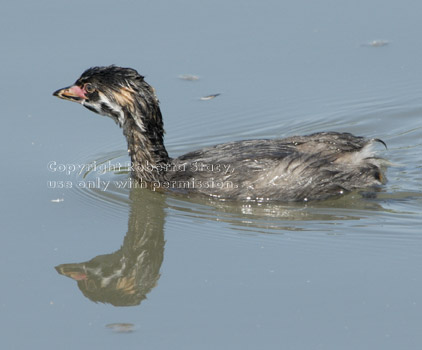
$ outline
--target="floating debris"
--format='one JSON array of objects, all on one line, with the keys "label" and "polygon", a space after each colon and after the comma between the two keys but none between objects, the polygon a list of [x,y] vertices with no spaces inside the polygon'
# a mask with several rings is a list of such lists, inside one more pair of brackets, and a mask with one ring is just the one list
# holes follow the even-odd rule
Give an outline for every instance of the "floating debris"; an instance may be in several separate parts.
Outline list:
[{"label": "floating debris", "polygon": [[135,324],[129,323],[114,323],[110,324],[107,324],[106,327],[117,333],[130,333],[134,331],[135,330],[134,325]]},{"label": "floating debris", "polygon": [[52,199],[51,202],[55,203],[59,203],[64,201],[64,199],[62,198],[58,198],[56,199]]},{"label": "floating debris", "polygon": [[185,80],[188,81],[195,81],[199,80],[199,76],[194,75],[190,74],[181,74],[180,76],[179,74],[179,79]]},{"label": "floating debris", "polygon": [[201,97],[201,98],[199,99],[204,101],[213,99],[218,96],[222,94],[218,93],[216,94],[214,94]]},{"label": "floating debris", "polygon": [[374,40],[367,43],[362,45],[362,46],[377,47],[381,47],[389,45],[389,41],[385,40]]}]

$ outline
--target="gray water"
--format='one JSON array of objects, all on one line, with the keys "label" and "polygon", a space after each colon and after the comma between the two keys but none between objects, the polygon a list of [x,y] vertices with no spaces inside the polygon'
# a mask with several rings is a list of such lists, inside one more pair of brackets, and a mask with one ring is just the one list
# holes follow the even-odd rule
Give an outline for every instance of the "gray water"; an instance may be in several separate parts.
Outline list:
[{"label": "gray water", "polygon": [[[0,15],[2,123],[1,134],[1,262],[0,343],[2,349],[108,349],[112,348],[155,349],[419,349],[422,345],[422,239],[422,160],[422,79],[421,2],[409,0],[321,1],[71,1],[5,2]],[[384,140],[389,147],[378,151],[394,164],[387,172],[389,181],[376,198],[364,198],[357,192],[336,200],[314,203],[282,204],[224,203],[118,187],[116,182],[129,183],[127,169],[114,169],[108,165],[128,162],[125,140],[115,124],[79,106],[51,97],[52,92],[75,81],[86,67],[113,64],[135,68],[156,88],[165,121],[167,147],[172,157],[214,143],[251,138],[274,138],[327,130],[344,131]],[[99,164],[108,170],[105,174],[90,168],[74,173],[69,165]],[[178,78],[184,73],[200,77],[193,82]],[[219,93],[218,97],[204,102],[201,97]],[[96,186],[97,180],[111,183],[107,188]]]}]

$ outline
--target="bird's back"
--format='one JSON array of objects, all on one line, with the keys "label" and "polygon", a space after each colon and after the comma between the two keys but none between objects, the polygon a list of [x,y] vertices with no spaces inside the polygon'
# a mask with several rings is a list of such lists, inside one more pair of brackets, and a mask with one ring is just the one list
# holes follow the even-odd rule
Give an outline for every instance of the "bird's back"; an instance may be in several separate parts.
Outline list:
[{"label": "bird's back", "polygon": [[276,140],[250,140],[231,142],[201,149],[184,155],[172,160],[172,166],[166,177],[168,187],[177,191],[200,193],[223,199],[240,200],[279,200],[284,201],[319,200],[351,191],[381,185],[385,181],[382,172],[382,159],[375,157],[371,148],[373,141],[347,133],[325,132]]}]

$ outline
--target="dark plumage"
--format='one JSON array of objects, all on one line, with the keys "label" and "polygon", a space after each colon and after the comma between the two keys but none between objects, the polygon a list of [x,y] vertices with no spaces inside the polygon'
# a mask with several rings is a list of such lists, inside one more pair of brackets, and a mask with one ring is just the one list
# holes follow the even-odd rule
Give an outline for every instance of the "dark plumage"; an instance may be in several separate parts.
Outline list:
[{"label": "dark plumage", "polygon": [[377,139],[368,139],[347,133],[324,132],[273,140],[249,140],[227,143],[205,148],[174,158],[169,157],[163,142],[164,131],[162,117],[155,91],[134,69],[112,66],[91,68],[84,72],[73,86],[56,91],[53,95],[79,103],[94,112],[111,117],[122,128],[128,143],[128,150],[132,163],[132,175],[139,181],[145,183],[154,190],[161,189],[190,193],[199,193],[222,199],[295,201],[320,200],[355,190],[373,188],[386,182],[382,171],[387,161],[375,156],[370,146],[376,141],[384,143]]}]

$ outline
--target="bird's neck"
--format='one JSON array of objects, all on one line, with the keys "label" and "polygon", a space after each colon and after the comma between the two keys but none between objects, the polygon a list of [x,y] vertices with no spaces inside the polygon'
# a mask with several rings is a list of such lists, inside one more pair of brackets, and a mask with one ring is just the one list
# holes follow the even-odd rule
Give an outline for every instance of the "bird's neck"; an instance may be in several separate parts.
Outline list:
[{"label": "bird's neck", "polygon": [[164,145],[164,132],[161,113],[158,106],[140,111],[129,111],[123,126],[123,132],[127,140],[128,146],[128,151],[131,158],[132,167],[132,175],[139,180],[148,183],[163,180],[166,170],[166,165],[171,161]]}]

